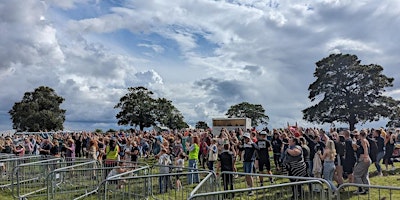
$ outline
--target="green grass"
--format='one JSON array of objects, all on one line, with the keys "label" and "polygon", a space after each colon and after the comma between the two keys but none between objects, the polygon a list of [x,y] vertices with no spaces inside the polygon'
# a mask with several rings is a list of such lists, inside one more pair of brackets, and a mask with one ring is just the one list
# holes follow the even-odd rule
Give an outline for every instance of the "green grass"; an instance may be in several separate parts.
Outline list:
[{"label": "green grass", "polygon": [[[371,185],[375,185],[390,186],[400,187],[400,163],[396,163],[397,170],[395,170],[392,174],[386,173],[381,177],[377,176],[373,176],[373,171],[375,171],[375,166],[373,165],[370,166],[371,178]],[[353,195],[353,191],[357,189],[354,187],[350,187],[341,192],[341,199],[347,200],[370,199],[381,199],[386,196],[390,200],[388,192],[383,190],[371,189],[368,195],[358,196]],[[291,194],[290,188],[284,188],[285,191],[280,190],[276,189],[272,190],[261,190],[257,191],[259,196],[255,196],[251,197],[247,196],[246,193],[242,194],[241,198],[254,200],[258,198],[262,195],[263,196],[269,195],[266,199],[287,199]],[[194,184],[192,185],[185,185],[183,189],[179,193],[175,190],[171,190],[166,194],[161,195],[157,195],[157,197],[168,199],[186,199],[186,197],[192,190],[196,185]],[[235,189],[247,188],[244,177],[240,177],[236,179],[234,184]],[[0,197],[1,200],[9,200],[13,199],[11,191],[7,189],[2,189]],[[124,188],[124,191],[133,191],[139,189],[141,193],[144,187],[134,187],[130,188],[128,187]],[[400,199],[400,191],[394,191],[392,195],[392,199]],[[150,164],[154,164],[157,161],[153,158],[146,160],[142,160]],[[238,171],[241,172],[243,171],[242,167],[242,163],[238,162],[236,166]],[[84,199],[94,200],[98,198],[97,194],[95,194]],[[56,199],[70,199],[71,197],[67,195],[61,195]],[[276,184],[287,182],[290,182],[286,179],[277,180],[277,179],[275,183]],[[48,198],[41,196],[43,197],[37,197],[29,198],[29,200],[34,199],[42,200]],[[258,183],[258,179],[254,179],[255,186],[259,186]],[[137,182],[135,183],[129,183],[126,185],[141,185]],[[182,177],[182,181],[186,181],[186,177]],[[158,189],[156,185],[153,189],[156,191]],[[265,182],[269,182],[267,178],[265,178]],[[240,198],[237,194],[236,199]],[[264,184],[268,186],[268,183]],[[314,198],[318,200],[318,197]],[[114,197],[118,198],[117,196]]]}]

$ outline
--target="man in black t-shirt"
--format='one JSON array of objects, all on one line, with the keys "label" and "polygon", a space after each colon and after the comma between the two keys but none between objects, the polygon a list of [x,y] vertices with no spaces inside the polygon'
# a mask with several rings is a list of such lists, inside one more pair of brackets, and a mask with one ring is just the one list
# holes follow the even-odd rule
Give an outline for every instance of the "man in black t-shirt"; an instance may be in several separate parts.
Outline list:
[{"label": "man in black t-shirt", "polygon": [[[223,151],[219,154],[218,158],[217,173],[217,175],[220,168],[221,172],[227,171],[228,172],[233,172],[234,168],[234,156],[233,152],[229,151],[230,147],[230,144],[224,144]],[[230,190],[233,190],[233,174],[223,174],[222,177],[224,188],[224,190],[228,190],[228,185]],[[229,197],[224,197],[227,198]]]},{"label": "man in black t-shirt", "polygon": [[49,139],[44,139],[43,143],[39,150],[40,151],[40,155],[50,155],[50,151],[52,147],[48,140]]},{"label": "man in black t-shirt", "polygon": [[[260,173],[264,173],[264,166],[266,169],[268,174],[272,174],[271,169],[269,153],[269,149],[271,148],[270,140],[269,142],[266,138],[267,134],[266,131],[261,131],[259,140],[257,141],[257,145],[259,148],[258,150],[257,148],[258,158],[258,165],[259,171]],[[263,186],[263,176],[259,176],[260,181],[260,185]],[[270,177],[270,182],[273,183],[273,179],[271,178]]]},{"label": "man in black t-shirt", "polygon": [[377,152],[375,166],[377,170],[379,176],[383,176],[382,171],[382,167],[381,169],[380,163],[382,159],[385,154],[385,148],[384,139],[381,134],[382,133],[380,129],[376,129],[375,131],[374,129],[373,135],[375,139],[377,146]]}]

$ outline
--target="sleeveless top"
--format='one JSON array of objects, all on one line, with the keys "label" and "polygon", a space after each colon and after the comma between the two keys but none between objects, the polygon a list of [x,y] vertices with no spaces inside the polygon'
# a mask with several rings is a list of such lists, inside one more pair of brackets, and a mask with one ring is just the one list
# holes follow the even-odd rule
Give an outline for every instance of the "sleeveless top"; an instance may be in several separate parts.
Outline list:
[{"label": "sleeveless top", "polygon": [[194,145],[194,149],[191,151],[189,151],[189,160],[197,160],[198,158],[200,148],[199,147],[196,143],[192,144]]},{"label": "sleeveless top", "polygon": [[[357,140],[357,143],[358,147],[356,152],[357,158],[360,158],[361,154],[364,154],[364,148],[361,143],[361,140]],[[370,151],[370,148],[368,145],[368,155]]]}]

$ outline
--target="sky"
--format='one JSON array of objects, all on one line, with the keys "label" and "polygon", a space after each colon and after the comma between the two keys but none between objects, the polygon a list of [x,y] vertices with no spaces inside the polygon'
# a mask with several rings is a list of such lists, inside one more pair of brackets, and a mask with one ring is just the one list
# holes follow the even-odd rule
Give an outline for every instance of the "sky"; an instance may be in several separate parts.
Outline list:
[{"label": "sky", "polygon": [[[39,86],[48,86],[65,99],[61,107],[67,110],[64,126],[66,130],[87,130],[117,128],[130,128],[125,126],[117,126],[115,115],[119,111],[113,108],[130,87],[143,86],[153,91],[156,97],[164,97],[170,100],[184,116],[187,123],[194,126],[197,121],[206,121],[210,125],[213,117],[223,117],[230,106],[246,101],[253,104],[261,104],[270,118],[268,127],[272,128],[297,123],[302,126],[318,126],[302,120],[302,110],[314,104],[308,98],[308,86],[317,79],[313,75],[316,67],[315,63],[333,53],[353,54],[358,56],[362,64],[380,64],[384,69],[383,74],[395,78],[394,87],[388,88],[385,94],[400,101],[400,44],[400,1],[394,0],[381,1],[371,0],[352,1],[348,0],[179,0],[170,1],[157,0],[0,0],[0,130],[13,129],[8,112],[16,102],[21,101],[25,92],[31,92]],[[363,126],[385,126],[385,119],[378,122],[364,124]]]}]

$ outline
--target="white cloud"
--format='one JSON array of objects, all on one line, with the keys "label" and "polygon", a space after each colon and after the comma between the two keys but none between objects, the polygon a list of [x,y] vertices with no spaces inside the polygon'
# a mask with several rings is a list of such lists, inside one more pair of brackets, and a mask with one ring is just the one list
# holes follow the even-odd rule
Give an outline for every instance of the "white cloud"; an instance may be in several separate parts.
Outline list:
[{"label": "white cloud", "polygon": [[163,47],[159,45],[149,44],[148,44],[141,43],[137,45],[140,47],[144,47],[151,48],[154,52],[158,53],[162,53],[164,52],[164,48]]},{"label": "white cloud", "polygon": [[81,4],[86,3],[92,1],[90,0],[43,0],[46,2],[51,5],[53,5],[59,7],[63,9],[71,9],[76,7],[78,5],[76,4]]},{"label": "white cloud", "polygon": [[381,52],[380,50],[370,46],[364,43],[365,42],[356,41],[349,39],[333,39],[335,40],[329,42],[326,46],[328,52],[334,53],[338,53],[351,51],[360,52],[368,52],[378,54],[382,53]]}]

